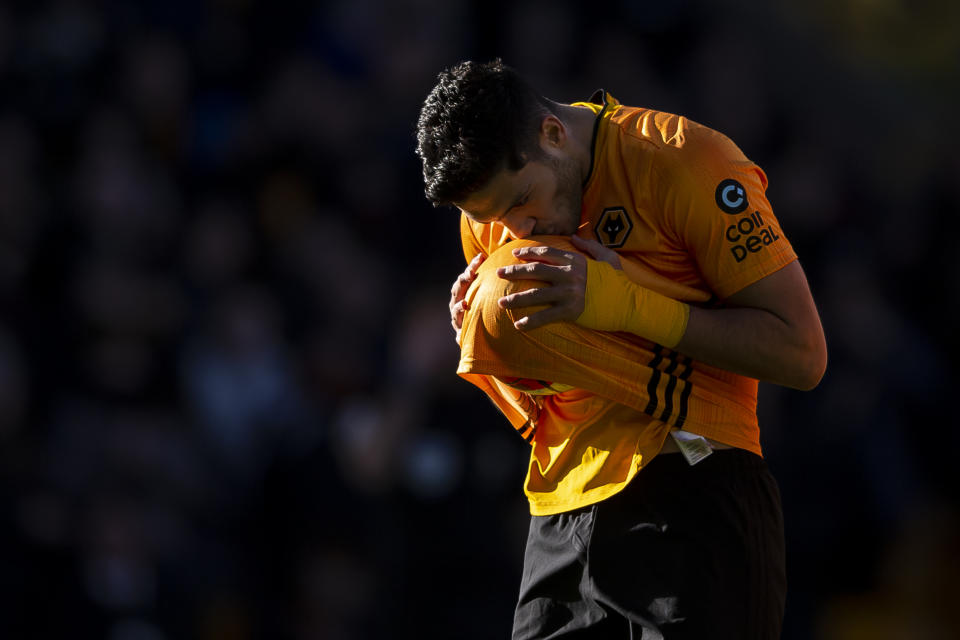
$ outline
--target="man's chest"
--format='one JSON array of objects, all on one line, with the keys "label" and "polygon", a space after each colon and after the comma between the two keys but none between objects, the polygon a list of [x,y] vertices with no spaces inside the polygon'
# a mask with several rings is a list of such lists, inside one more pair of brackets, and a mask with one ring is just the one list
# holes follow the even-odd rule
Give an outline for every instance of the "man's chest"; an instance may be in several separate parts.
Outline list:
[{"label": "man's chest", "polygon": [[676,283],[706,291],[706,286],[698,268],[696,259],[681,240],[678,232],[671,228],[667,215],[649,187],[625,171],[611,171],[610,167],[603,167],[602,180],[585,191],[581,209],[581,222],[578,235],[596,240],[601,244],[641,264],[650,270]]}]

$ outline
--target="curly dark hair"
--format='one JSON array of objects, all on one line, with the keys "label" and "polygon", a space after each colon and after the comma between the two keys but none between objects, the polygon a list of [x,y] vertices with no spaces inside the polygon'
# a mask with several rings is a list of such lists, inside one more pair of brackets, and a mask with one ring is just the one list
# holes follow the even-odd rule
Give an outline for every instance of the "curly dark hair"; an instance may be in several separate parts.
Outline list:
[{"label": "curly dark hair", "polygon": [[472,193],[481,188],[501,169],[519,170],[529,161],[541,156],[538,133],[542,117],[553,112],[550,101],[538,93],[514,70],[498,59],[488,63],[465,61],[439,74],[437,83],[424,102],[417,125],[417,154],[422,159],[426,198],[436,206],[462,201]]}]

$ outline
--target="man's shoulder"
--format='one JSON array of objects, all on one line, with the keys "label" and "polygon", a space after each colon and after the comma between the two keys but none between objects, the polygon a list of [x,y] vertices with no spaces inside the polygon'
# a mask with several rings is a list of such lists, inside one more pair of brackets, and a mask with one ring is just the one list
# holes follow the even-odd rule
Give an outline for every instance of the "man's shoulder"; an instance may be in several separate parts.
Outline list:
[{"label": "man's shoulder", "polygon": [[620,105],[610,115],[608,126],[616,130],[617,134],[624,139],[626,143],[637,142],[673,152],[679,151],[694,152],[706,145],[714,144],[720,140],[728,140],[722,134],[684,115],[647,107]]}]

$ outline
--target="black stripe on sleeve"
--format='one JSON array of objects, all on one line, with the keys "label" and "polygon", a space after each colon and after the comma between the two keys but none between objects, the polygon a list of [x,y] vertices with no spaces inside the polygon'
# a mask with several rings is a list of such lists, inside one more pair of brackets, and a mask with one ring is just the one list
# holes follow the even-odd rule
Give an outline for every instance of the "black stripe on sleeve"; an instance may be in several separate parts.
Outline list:
[{"label": "black stripe on sleeve", "polygon": [[693,386],[693,384],[688,380],[693,370],[692,364],[693,360],[688,357],[684,363],[685,369],[680,373],[679,378],[684,381],[685,385],[681,394],[679,410],[679,415],[675,424],[676,428],[682,428],[686,419],[688,408],[688,402]]},{"label": "black stripe on sleeve", "polygon": [[520,435],[526,442],[531,443],[535,432],[535,426],[532,422],[528,421],[521,427],[517,430]]},{"label": "black stripe on sleeve", "polygon": [[664,396],[665,404],[663,412],[660,418],[664,423],[669,423],[673,409],[673,394],[677,384],[677,377],[672,374],[679,364],[678,355],[676,352],[671,352],[667,355],[671,360],[669,366],[663,371],[669,377]]},{"label": "black stripe on sleeve", "polygon": [[648,415],[653,416],[658,405],[657,390],[661,376],[661,371],[657,368],[663,359],[663,353],[664,347],[658,344],[654,344],[654,356],[648,365],[653,370],[647,387],[648,397],[648,404],[644,411]]}]

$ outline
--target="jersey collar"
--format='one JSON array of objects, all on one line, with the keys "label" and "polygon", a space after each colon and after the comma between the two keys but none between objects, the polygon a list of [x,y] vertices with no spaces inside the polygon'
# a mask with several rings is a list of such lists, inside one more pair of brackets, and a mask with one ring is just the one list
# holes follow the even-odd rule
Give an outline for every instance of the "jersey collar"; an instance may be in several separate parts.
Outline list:
[{"label": "jersey collar", "polygon": [[591,179],[594,169],[597,144],[600,124],[612,106],[618,106],[619,102],[605,90],[601,88],[596,91],[590,98],[588,102],[593,104],[602,105],[602,109],[597,113],[593,129],[590,148],[591,149],[590,166],[587,175],[582,184],[584,190]]}]

